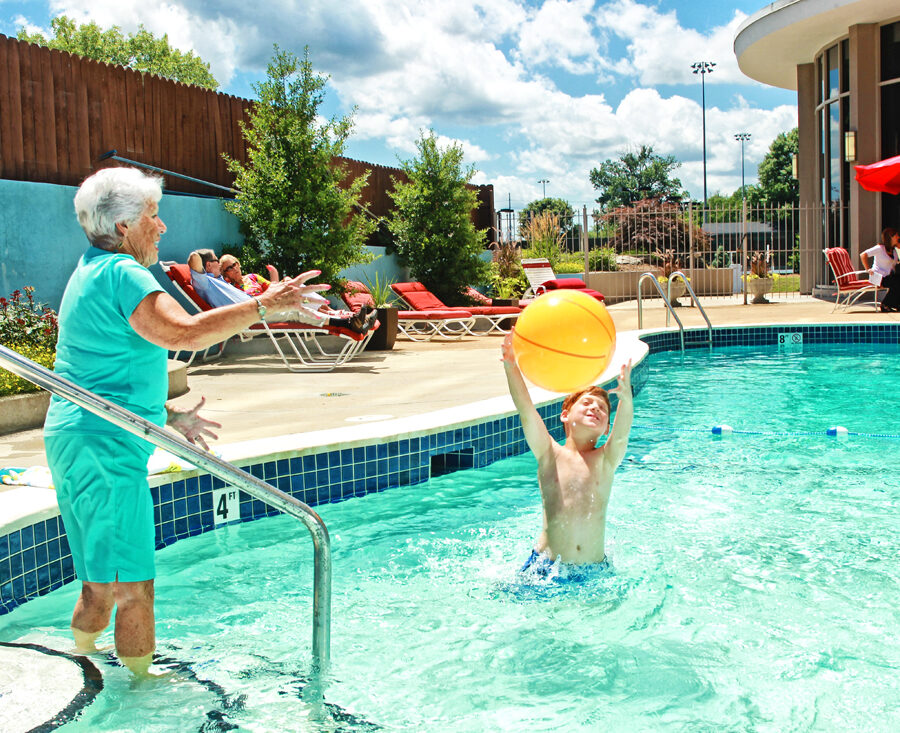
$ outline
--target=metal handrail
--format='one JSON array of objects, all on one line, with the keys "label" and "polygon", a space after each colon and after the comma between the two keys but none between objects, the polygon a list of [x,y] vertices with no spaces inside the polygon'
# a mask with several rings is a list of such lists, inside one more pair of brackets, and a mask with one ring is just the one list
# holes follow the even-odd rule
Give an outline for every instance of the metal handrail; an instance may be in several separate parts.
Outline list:
[{"label": "metal handrail", "polygon": [[683,271],[679,270],[672,273],[669,277],[669,292],[671,295],[671,284],[674,279],[681,278],[695,305],[698,309],[706,322],[708,331],[708,341],[711,348],[712,346],[712,329],[711,322],[700,302],[688,279]]},{"label": "metal handrail", "polygon": [[[672,307],[669,299],[663,291],[654,273],[650,272],[646,272],[640,276],[638,283],[637,295],[638,315],[638,328],[643,329],[642,304],[642,282],[646,279],[650,279],[669,311],[678,323],[681,347],[684,352],[684,326]],[[669,284],[669,297],[671,294],[671,278]]]},{"label": "metal handrail", "polygon": [[181,457],[271,506],[302,521],[309,531],[314,545],[314,578],[312,654],[314,673],[323,673],[327,668],[330,658],[331,587],[332,569],[330,539],[326,526],[317,513],[304,503],[208,452],[201,450],[181,437],[163,429],[56,374],[0,344],[0,365],[9,371],[91,412],[148,442]]}]

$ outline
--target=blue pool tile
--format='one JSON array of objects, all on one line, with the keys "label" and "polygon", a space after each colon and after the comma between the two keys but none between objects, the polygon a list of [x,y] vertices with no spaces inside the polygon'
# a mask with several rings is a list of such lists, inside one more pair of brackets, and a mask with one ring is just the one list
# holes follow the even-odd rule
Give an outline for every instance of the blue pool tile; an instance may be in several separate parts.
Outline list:
[{"label": "blue pool tile", "polygon": [[329,458],[328,453],[320,453],[315,456],[315,460],[316,470],[320,470],[327,469],[329,465]]},{"label": "blue pool tile", "polygon": [[290,463],[289,459],[284,458],[276,461],[276,472],[278,477],[286,476],[290,476]]},{"label": "blue pool tile", "polygon": [[184,498],[186,494],[185,485],[185,481],[175,481],[172,485],[173,498],[177,500]]},{"label": "blue pool tile", "polygon": [[199,482],[198,477],[192,477],[185,480],[185,487],[187,496],[196,496],[199,492]]},{"label": "blue pool tile", "polygon": [[20,531],[14,531],[8,535],[8,542],[9,546],[8,551],[11,557],[20,553],[22,548]]},{"label": "blue pool tile", "polygon": [[353,461],[352,449],[342,449],[340,452],[340,465],[351,465]]},{"label": "blue pool tile", "polygon": [[308,455],[303,457],[302,461],[303,465],[303,472],[308,473],[313,472],[316,468],[316,457],[313,455]]},{"label": "blue pool tile", "polygon": [[171,502],[173,497],[172,484],[164,484],[159,487],[160,493],[160,503]]},{"label": "blue pool tile", "polygon": [[263,464],[263,478],[268,481],[268,480],[276,478],[277,474],[277,467],[275,461],[270,461]]},{"label": "blue pool tile", "polygon": [[188,530],[187,518],[181,517],[183,518],[177,518],[174,523],[176,536],[180,537],[186,535]]},{"label": "blue pool tile", "polygon": [[42,543],[35,546],[34,550],[35,566],[38,567],[45,565],[49,562],[49,553],[47,543]]},{"label": "blue pool tile", "polygon": [[199,498],[200,502],[200,507],[202,511],[208,511],[212,510],[213,496],[210,490],[209,494],[208,492],[201,493]]},{"label": "blue pool tile", "polygon": [[376,455],[377,459],[382,459],[387,457],[388,453],[388,445],[381,443],[376,448]]},{"label": "blue pool tile", "polygon": [[164,523],[172,521],[174,517],[174,507],[172,503],[165,503],[160,506],[160,511],[161,523]]},{"label": "blue pool tile", "polygon": [[192,496],[189,496],[187,500],[187,511],[189,515],[194,515],[198,514],[201,510],[200,501],[200,497],[196,495]]},{"label": "blue pool tile", "polygon": [[255,477],[260,479],[264,479],[264,468],[263,464],[254,464],[248,467],[245,467],[245,470]]},{"label": "blue pool tile", "polygon": [[359,464],[365,461],[365,451],[363,447],[356,447],[352,449],[353,459],[352,459],[354,464]]},{"label": "blue pool tile", "polygon": [[51,584],[61,583],[63,575],[62,564],[59,560],[50,563],[48,567]]},{"label": "blue pool tile", "polygon": [[198,485],[200,492],[212,491],[212,476],[209,474],[204,474],[197,477]]},{"label": "blue pool tile", "polygon": [[9,548],[9,539],[8,535],[3,535],[5,536],[0,536],[0,560],[3,560],[9,557],[10,553]]},{"label": "blue pool tile", "polygon": [[34,536],[34,541],[35,545],[45,543],[47,538],[47,521],[41,521],[33,526]]},{"label": "blue pool tile", "polygon": [[37,569],[38,590],[42,592],[46,591],[49,587],[51,583],[49,568],[46,565]]},{"label": "blue pool tile", "polygon": [[0,581],[5,581],[11,578],[11,564],[9,558],[0,560]]},{"label": "blue pool tile", "polygon": [[294,476],[298,474],[302,473],[303,469],[302,464],[302,459],[299,457],[296,457],[289,459],[289,467],[288,472],[290,476]]}]

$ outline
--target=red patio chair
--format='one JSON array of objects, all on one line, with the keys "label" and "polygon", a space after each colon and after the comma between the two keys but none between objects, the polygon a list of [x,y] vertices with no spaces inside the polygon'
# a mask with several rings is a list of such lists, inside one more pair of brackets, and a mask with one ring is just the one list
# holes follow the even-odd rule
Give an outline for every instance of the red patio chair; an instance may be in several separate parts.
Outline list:
[{"label": "red patio chair", "polygon": [[[878,308],[879,304],[878,295],[879,287],[866,279],[859,279],[857,275],[867,275],[867,270],[853,271],[849,253],[844,248],[836,247],[823,250],[834,277],[837,289],[835,305],[832,312],[841,307],[846,310],[864,295],[870,292],[874,293],[873,305]],[[844,299],[843,306],[841,303],[842,295]]]}]

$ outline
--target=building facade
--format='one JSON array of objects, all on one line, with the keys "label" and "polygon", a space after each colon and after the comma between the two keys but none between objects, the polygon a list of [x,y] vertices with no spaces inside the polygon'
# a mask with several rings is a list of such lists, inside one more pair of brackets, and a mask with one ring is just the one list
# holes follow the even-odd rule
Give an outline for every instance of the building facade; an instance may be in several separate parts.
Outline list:
[{"label": "building facade", "polygon": [[779,0],[758,11],[739,28],[733,46],[740,68],[747,76],[766,84],[797,91],[799,140],[797,167],[801,209],[810,213],[800,217],[801,291],[810,292],[815,285],[826,282],[822,248],[839,245],[848,249],[854,262],[859,262],[859,252],[877,241],[884,226],[900,227],[900,197],[864,191],[856,182],[853,167],[900,155],[900,4],[893,0]]}]

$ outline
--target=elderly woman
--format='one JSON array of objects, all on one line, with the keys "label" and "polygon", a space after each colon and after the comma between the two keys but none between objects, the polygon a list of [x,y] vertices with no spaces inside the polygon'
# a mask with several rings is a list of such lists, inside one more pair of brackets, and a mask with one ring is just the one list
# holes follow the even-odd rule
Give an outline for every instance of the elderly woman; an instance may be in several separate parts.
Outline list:
[{"label": "elderly woman", "polygon": [[[265,293],[246,302],[195,315],[188,314],[172,297],[165,293],[148,269],[158,258],[158,241],[166,228],[158,213],[163,181],[131,168],[108,168],[85,179],[74,199],[78,220],[90,243],[69,281],[62,300],[55,372],[160,426],[167,423],[191,441],[206,447],[203,435],[216,437],[209,429],[217,426],[196,414],[203,401],[189,411],[167,410],[167,350],[197,350],[218,343],[270,314],[295,309],[328,285],[304,285],[317,271],[271,285]],[[123,663],[137,675],[147,674],[155,644],[154,615],[154,523],[152,499],[147,482],[147,460],[153,446],[68,401],[53,396],[44,427],[46,450],[77,575],[83,585],[71,622],[79,652],[96,651],[95,641],[109,623],[112,607],[116,605],[115,646]]]}]

